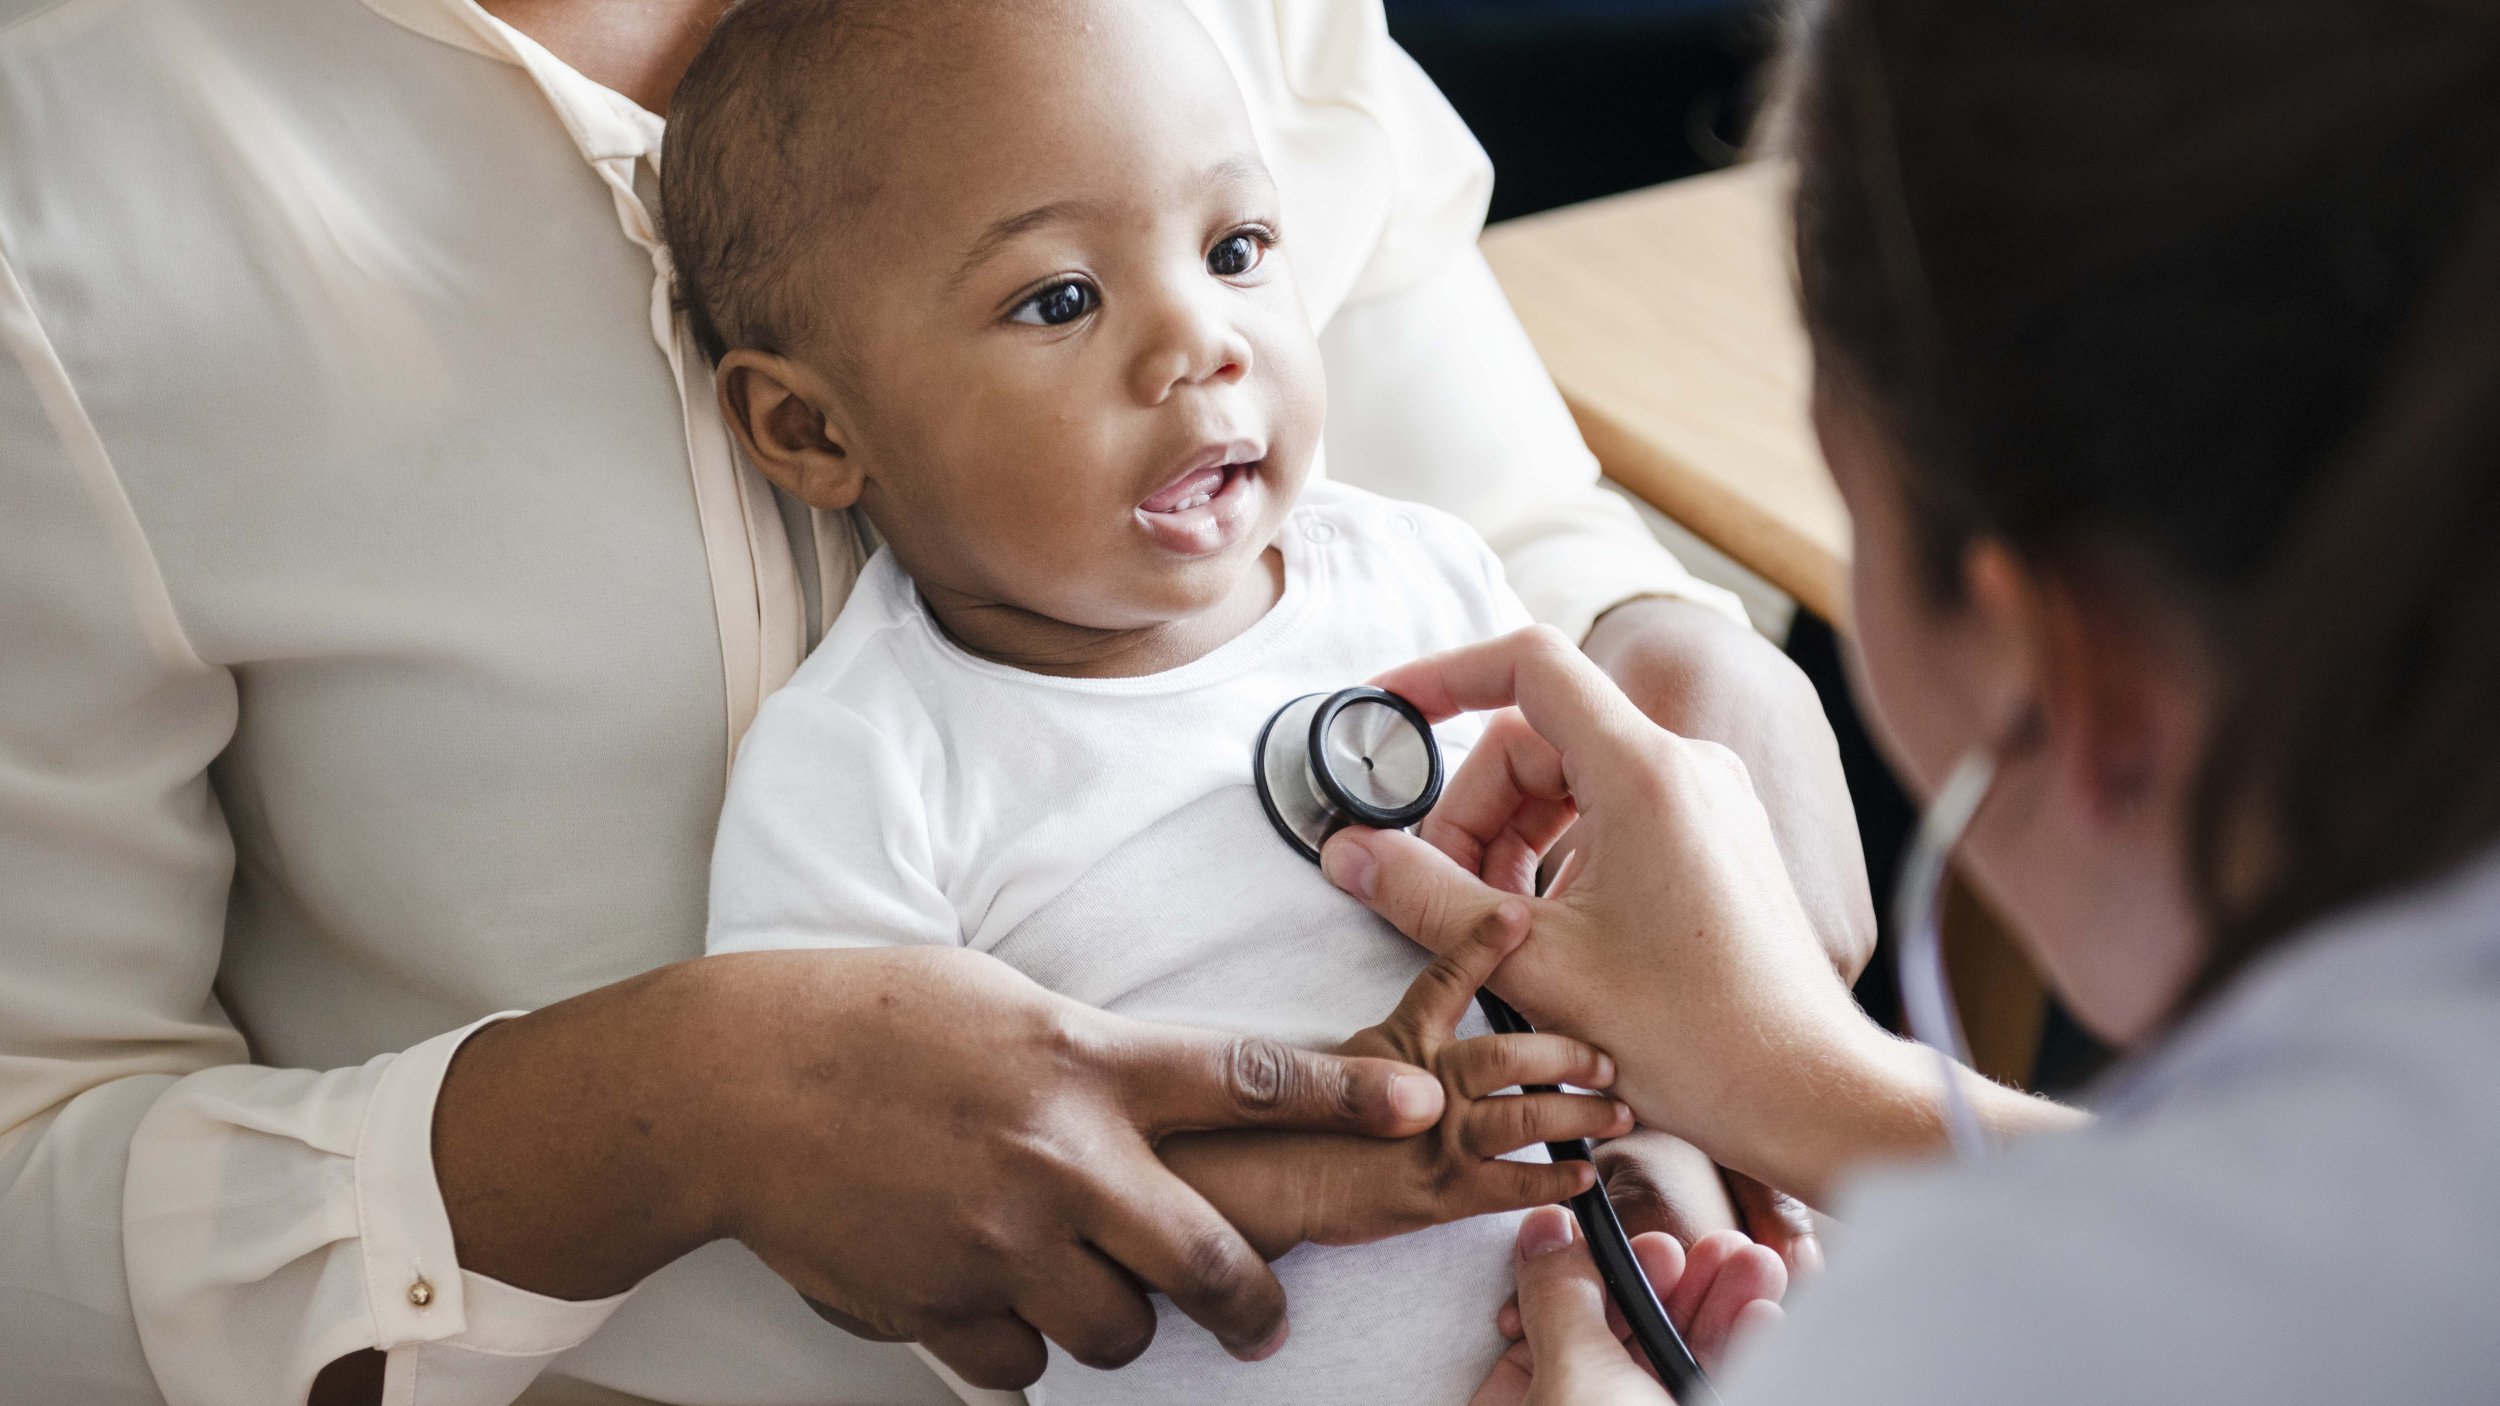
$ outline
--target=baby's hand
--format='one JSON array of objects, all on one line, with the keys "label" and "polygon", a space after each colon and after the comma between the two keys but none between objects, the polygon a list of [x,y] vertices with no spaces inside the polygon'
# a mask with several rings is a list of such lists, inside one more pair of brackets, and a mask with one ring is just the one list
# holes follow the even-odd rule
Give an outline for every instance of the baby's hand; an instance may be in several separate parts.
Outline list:
[{"label": "baby's hand", "polygon": [[1271,1257],[1305,1241],[1327,1244],[1362,1243],[1447,1222],[1564,1200],[1594,1184],[1589,1164],[1502,1161],[1502,1155],[1540,1142],[1624,1134],[1633,1126],[1628,1108],[1600,1095],[1560,1093],[1498,1094],[1519,1084],[1561,1084],[1603,1089],[1615,1074],[1609,1057],[1573,1039],[1543,1034],[1457,1038],[1455,1032],[1482,984],[1527,935],[1523,913],[1438,958],[1416,980],[1389,1018],[1347,1040],[1341,1052],[1400,1059],[1431,1071],[1443,1081],[1447,1102],[1440,1124],[1423,1134],[1396,1141],[1332,1135],[1210,1134],[1166,1141],[1164,1159]]}]

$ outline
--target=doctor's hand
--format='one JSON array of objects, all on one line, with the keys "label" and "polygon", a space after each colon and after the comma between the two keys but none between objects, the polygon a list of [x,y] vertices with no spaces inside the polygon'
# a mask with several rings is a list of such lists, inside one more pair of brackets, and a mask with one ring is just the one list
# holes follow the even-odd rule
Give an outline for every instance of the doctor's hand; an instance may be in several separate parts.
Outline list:
[{"label": "doctor's hand", "polygon": [[1158,1143],[1189,1130],[1265,1128],[1402,1138],[1437,1127],[1445,1105],[1441,1079],[1401,1063],[1314,1053],[1266,1041],[1128,1021],[1052,994],[989,957],[956,948],[781,951],[707,957],[649,973],[478,1031],[456,1055],[437,1104],[433,1151],[461,1269],[552,1296],[585,1299],[617,1293],[702,1242],[733,1236],[843,1325],[880,1338],[917,1340],[976,1386],[1020,1388],[1042,1373],[1047,1335],[1090,1366],[1117,1367],[1144,1351],[1155,1329],[1149,1291],[1161,1291],[1241,1358],[1267,1356],[1285,1340],[1287,1304],[1265,1261],[1232,1225],[1157,1158]]},{"label": "doctor's hand", "polygon": [[[1727,749],[1660,729],[1563,635],[1540,627],[1410,664],[1377,679],[1437,720],[1465,710],[1500,710],[1416,836],[1348,829],[1326,846],[1328,875],[1430,950],[1447,950],[1484,925],[1526,921],[1533,933],[1492,982],[1537,1028],[1575,1036],[1614,1055],[1619,1071],[1613,1090],[1645,1124],[1688,1139],[1727,1167],[1814,1200],[1874,1142],[1932,1146],[1938,1124],[1924,1111],[1869,1132],[1859,1114],[1870,1103],[1895,1112],[1925,1102],[1932,1077],[1857,1008],[1793,888],[1773,828],[1743,764]],[[1555,898],[1524,897],[1542,857],[1567,830],[1575,843],[1574,872]]]},{"label": "doctor's hand", "polygon": [[[1532,1213],[1521,1226],[1515,1259],[1517,1297],[1500,1313],[1499,1328],[1515,1344],[1496,1365],[1469,1406],[1672,1406],[1672,1401],[1637,1354],[1569,1214],[1550,1209]],[[1732,1347],[1780,1323],[1784,1274],[1778,1256],[1730,1231],[1704,1238],[1688,1253],[1665,1235],[1638,1235],[1632,1244],[1646,1274],[1706,1373],[1720,1372]]]}]

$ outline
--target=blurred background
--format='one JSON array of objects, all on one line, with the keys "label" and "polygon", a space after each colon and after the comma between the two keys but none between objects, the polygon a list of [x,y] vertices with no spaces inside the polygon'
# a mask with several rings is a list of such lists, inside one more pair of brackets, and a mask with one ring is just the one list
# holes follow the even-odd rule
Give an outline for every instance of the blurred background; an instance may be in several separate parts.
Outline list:
[{"label": "blurred background", "polygon": [[1724,166],[1735,159],[1756,101],[1756,75],[1777,37],[1775,11],[1759,0],[1385,0],[1392,34],[1447,93],[1494,160],[1497,176],[1491,218],[1499,220]]},{"label": "blurred background", "polygon": [[[1717,169],[1737,161],[1764,93],[1765,68],[1779,40],[1779,6],[1771,0],[1385,0],[1391,34],[1438,84],[1490,154],[1497,174],[1489,219],[1498,221]],[[1913,808],[1865,734],[1847,694],[1838,641],[1829,626],[1682,530],[1643,508],[1662,538],[1697,572],[1743,595],[1756,624],[1784,647],[1814,681],[1840,740],[1884,933],[1883,945],[1858,988],[1859,999],[1877,1018],[1897,1027],[1899,1003],[1891,966],[1888,903],[1895,871],[1915,818]],[[2052,1092],[2071,1090],[2105,1065],[2108,1055],[2053,1004],[2045,1017],[2031,1085]]]}]

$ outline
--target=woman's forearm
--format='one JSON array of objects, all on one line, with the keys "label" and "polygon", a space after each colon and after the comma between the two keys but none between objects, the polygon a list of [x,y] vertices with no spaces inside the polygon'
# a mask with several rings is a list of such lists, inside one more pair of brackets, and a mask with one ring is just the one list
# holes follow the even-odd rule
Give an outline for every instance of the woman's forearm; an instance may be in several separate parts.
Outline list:
[{"label": "woman's forearm", "polygon": [[700,1075],[710,1048],[685,1036],[698,1027],[704,987],[690,965],[660,969],[486,1028],[469,1038],[451,1065],[438,1098],[433,1140],[435,1169],[463,1269],[557,1299],[592,1299],[616,1294],[720,1233],[715,1211],[698,1189],[708,1153]]}]

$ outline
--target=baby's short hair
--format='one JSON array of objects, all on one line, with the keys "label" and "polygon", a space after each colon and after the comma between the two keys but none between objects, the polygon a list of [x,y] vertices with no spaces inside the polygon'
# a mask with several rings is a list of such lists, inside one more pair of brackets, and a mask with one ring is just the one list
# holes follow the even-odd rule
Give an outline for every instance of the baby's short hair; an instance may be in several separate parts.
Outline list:
[{"label": "baby's short hair", "polygon": [[819,333],[789,276],[815,241],[874,191],[875,177],[861,158],[858,114],[874,103],[904,99],[894,79],[905,66],[901,37],[941,7],[918,0],[740,0],[725,13],[672,96],[661,166],[661,222],[676,271],[677,295],[699,347],[716,362],[732,346],[785,352]]}]

